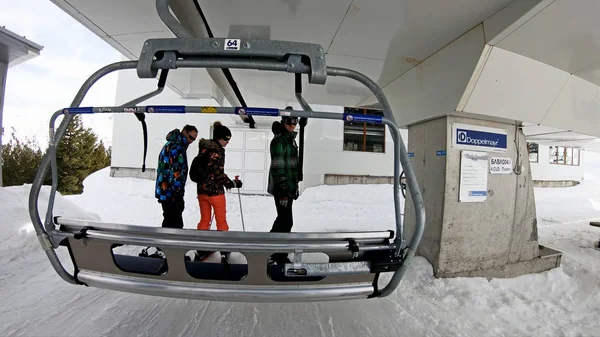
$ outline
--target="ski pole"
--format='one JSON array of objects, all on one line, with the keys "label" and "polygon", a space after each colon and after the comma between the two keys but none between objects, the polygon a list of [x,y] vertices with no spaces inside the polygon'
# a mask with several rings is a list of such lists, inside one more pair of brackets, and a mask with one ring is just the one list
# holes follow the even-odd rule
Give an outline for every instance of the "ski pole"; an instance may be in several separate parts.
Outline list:
[{"label": "ski pole", "polygon": [[213,211],[210,222],[209,223],[209,230],[211,229],[213,220],[214,218],[214,213]]},{"label": "ski pole", "polygon": [[[241,218],[243,230],[245,233],[245,228],[243,214],[242,207],[241,196],[239,187],[237,188],[238,192],[239,201],[240,209]],[[235,177],[236,182],[237,181],[238,181],[239,176],[237,174]]]}]

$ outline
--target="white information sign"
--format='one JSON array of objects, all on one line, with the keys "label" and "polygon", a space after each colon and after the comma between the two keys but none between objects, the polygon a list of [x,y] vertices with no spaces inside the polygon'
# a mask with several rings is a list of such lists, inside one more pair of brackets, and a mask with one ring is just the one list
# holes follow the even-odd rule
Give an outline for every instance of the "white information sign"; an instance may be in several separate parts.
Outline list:
[{"label": "white information sign", "polygon": [[461,151],[460,174],[459,197],[459,202],[485,202],[487,197],[488,156],[486,152],[466,151]]},{"label": "white information sign", "polygon": [[490,174],[507,174],[507,175],[512,173],[513,166],[512,163],[512,158],[504,157],[491,157],[490,162]]}]

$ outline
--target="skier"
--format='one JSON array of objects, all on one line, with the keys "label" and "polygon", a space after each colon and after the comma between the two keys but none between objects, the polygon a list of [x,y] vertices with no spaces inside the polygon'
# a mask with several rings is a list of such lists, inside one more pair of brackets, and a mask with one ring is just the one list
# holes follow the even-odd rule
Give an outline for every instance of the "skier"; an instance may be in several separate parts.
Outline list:
[{"label": "skier", "polygon": [[[272,131],[275,135],[270,144],[271,163],[269,171],[268,186],[268,193],[273,195],[277,212],[277,216],[270,232],[290,233],[293,226],[293,217],[292,210],[293,200],[297,200],[299,195],[298,182],[298,147],[295,140],[297,134],[294,130],[298,122],[298,118],[295,117],[283,116],[281,122],[275,121],[272,125]],[[269,263],[281,264],[291,263],[286,253],[274,253]],[[291,107],[286,107],[286,111],[292,109]]]},{"label": "skier", "polygon": [[[211,213],[213,211],[218,231],[228,231],[229,227],[226,218],[226,206],[225,189],[229,190],[234,187],[241,188],[243,183],[239,180],[231,180],[224,171],[225,161],[225,148],[231,139],[231,131],[217,120],[213,125],[213,136],[211,140],[203,139],[199,140],[199,151],[197,156],[192,162],[190,170],[190,178],[197,183],[197,195],[200,211],[200,220],[197,226],[197,230],[210,230]],[[206,251],[198,251],[195,260],[203,260],[214,252]],[[229,254],[228,252],[221,252],[223,259],[226,260]]]}]

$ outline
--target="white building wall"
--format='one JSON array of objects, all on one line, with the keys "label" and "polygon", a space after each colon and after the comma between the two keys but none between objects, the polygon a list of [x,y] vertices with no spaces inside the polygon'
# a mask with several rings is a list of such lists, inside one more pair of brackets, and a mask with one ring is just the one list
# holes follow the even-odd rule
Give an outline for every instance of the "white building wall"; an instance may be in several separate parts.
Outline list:
[{"label": "white building wall", "polygon": [[[309,120],[306,129],[304,163],[304,187],[318,186],[324,183],[325,174],[388,176],[393,176],[393,143],[390,132],[386,126],[385,145],[385,153],[379,153],[348,151],[343,151],[344,129],[343,121],[327,120]],[[314,105],[312,110],[330,112],[343,113],[344,107]],[[401,130],[403,134],[403,141],[407,140],[407,130]],[[295,108],[299,108],[299,105],[291,105]]]},{"label": "white building wall", "polygon": [[539,144],[538,153],[538,163],[530,162],[532,175],[532,179],[535,181],[575,181],[579,182],[583,180],[584,176],[583,164],[584,160],[585,151],[580,148],[580,158],[578,166],[574,165],[551,164],[549,160],[550,154],[550,146]]},{"label": "white building wall", "polygon": [[[112,176],[132,176],[153,179],[158,154],[165,141],[166,134],[175,127],[180,129],[186,124],[195,125],[199,131],[199,137],[210,137],[211,125],[216,119],[231,128],[233,134],[232,141],[226,149],[226,173],[231,176],[240,175],[242,180],[246,180],[242,189],[247,193],[266,193],[267,178],[261,171],[263,167],[267,171],[270,164],[268,145],[273,136],[271,129],[271,122],[260,122],[254,130],[234,116],[205,114],[192,115],[160,114],[146,114],[146,121],[148,129],[148,148],[146,164],[146,173],[142,174],[141,169],[143,150],[143,136],[141,124],[133,114],[115,114],[113,123]],[[306,128],[304,160],[304,181],[301,185],[302,189],[323,184],[325,174],[333,174],[367,176],[393,176],[393,142],[390,133],[386,126],[385,153],[378,153],[343,151],[344,123],[340,121],[310,119]],[[117,86],[116,104],[122,104],[138,96],[154,90],[157,84],[157,80],[140,80],[133,70],[120,73]],[[183,99],[166,87],[162,94],[141,104],[172,105],[215,105],[212,101]],[[314,105],[313,110],[343,113],[343,107]],[[198,150],[197,141],[188,148],[188,158],[196,157]],[[257,185],[259,181],[264,184],[261,192]],[[402,130],[404,142],[407,138],[406,130]],[[290,105],[299,108],[297,104]]]},{"label": "white building wall", "polygon": [[[114,169],[135,168],[136,172],[123,172],[125,176],[153,177],[157,164],[158,153],[164,144],[167,133],[176,128],[182,129],[185,124],[195,125],[199,132],[198,138],[209,136],[212,123],[216,120],[220,120],[225,125],[235,125],[234,117],[227,115],[189,114],[182,115],[172,114],[145,114],[148,132],[148,148],[146,164],[147,171],[145,175],[141,173],[141,168],[143,156],[143,134],[141,124],[133,114],[113,114],[112,156],[111,165]],[[119,105],[156,89],[158,80],[146,79],[142,80],[138,78],[135,70],[120,71],[117,85],[116,104]],[[168,87],[162,93],[140,104],[147,105],[214,105],[216,101],[210,100],[198,100],[182,99]],[[188,148],[188,158],[193,158],[197,153],[197,141]]]}]

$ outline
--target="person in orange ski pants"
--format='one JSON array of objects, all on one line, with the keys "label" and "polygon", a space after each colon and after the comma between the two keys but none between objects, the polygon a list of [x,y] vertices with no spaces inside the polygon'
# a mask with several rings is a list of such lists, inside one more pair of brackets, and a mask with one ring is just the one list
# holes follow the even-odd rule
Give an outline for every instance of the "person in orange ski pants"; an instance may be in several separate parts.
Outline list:
[{"label": "person in orange ski pants", "polygon": [[211,213],[214,212],[217,230],[220,231],[228,231],[229,227],[226,218],[226,206],[225,189],[240,188],[243,183],[239,180],[232,180],[224,173],[225,157],[225,148],[231,139],[231,131],[218,121],[213,124],[213,136],[211,140],[203,139],[199,140],[199,151],[197,156],[193,161],[190,170],[190,178],[197,183],[197,192],[200,211],[200,220],[197,226],[199,230],[210,230]]}]

